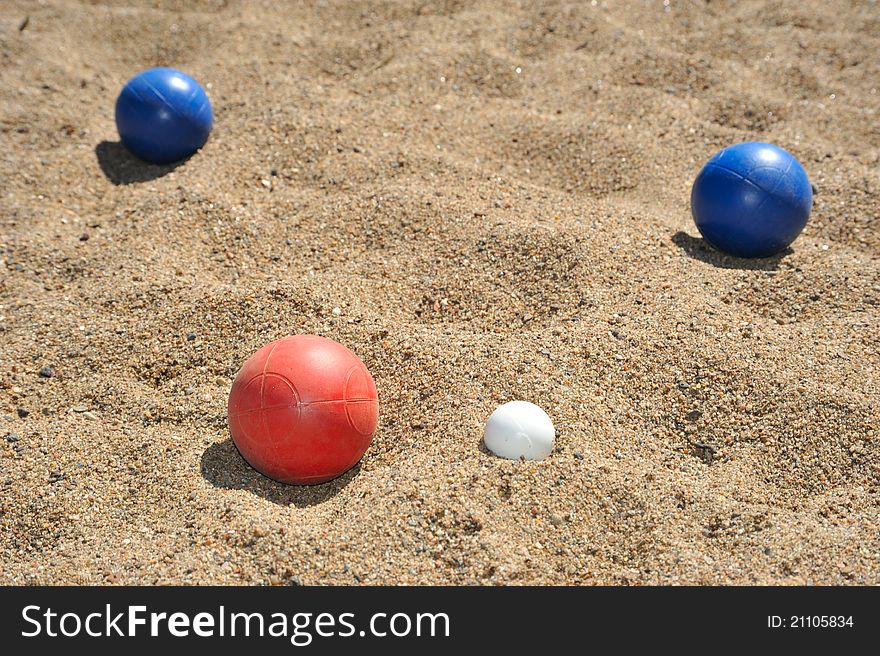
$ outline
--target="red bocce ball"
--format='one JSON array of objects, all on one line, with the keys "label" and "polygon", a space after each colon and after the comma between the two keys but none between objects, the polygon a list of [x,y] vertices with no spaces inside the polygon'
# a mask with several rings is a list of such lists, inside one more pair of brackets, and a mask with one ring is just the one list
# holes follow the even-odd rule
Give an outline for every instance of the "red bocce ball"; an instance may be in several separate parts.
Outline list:
[{"label": "red bocce ball", "polygon": [[330,339],[312,335],[295,335],[270,343],[251,356],[242,367],[233,383],[228,403],[228,421],[233,440],[241,454],[253,468],[272,479],[291,484],[318,484],[340,476],[360,460],[370,443],[378,422],[378,397],[373,379],[360,359],[346,347]]}]

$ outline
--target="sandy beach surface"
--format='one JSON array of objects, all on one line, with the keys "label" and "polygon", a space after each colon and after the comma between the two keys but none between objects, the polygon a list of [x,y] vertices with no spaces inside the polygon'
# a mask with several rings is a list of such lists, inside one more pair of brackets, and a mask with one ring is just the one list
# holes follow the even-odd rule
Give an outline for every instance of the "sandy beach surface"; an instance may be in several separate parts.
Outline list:
[{"label": "sandy beach surface", "polygon": [[[876,2],[637,1],[571,2],[240,2],[12,0],[0,8],[0,584],[75,584],[877,584],[880,580],[879,305],[880,297],[880,5]],[[377,383],[381,405],[379,429],[360,466],[333,482],[308,488],[279,485],[247,467],[228,436],[226,402],[232,379],[245,358],[271,339],[312,332],[339,340],[361,356]],[[771,259],[744,261],[717,254],[700,239],[689,213],[689,187],[706,158],[725,145],[746,140],[773,141],[799,157],[816,188],[813,216],[791,251]],[[204,150],[175,167],[146,166],[120,146],[112,114],[117,93],[133,73],[156,64],[181,68],[204,84],[215,109],[214,131]],[[551,457],[541,462],[502,461],[481,447],[483,423],[496,406],[513,398],[537,402],[553,419],[559,434]]]}]

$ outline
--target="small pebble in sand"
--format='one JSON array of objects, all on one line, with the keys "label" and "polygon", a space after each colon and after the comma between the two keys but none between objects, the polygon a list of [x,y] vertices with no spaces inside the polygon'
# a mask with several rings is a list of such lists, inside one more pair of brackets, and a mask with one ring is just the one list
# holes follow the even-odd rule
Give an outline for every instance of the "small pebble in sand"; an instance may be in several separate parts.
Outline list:
[{"label": "small pebble in sand", "polygon": [[50,366],[43,366],[39,371],[39,376],[45,378],[51,378],[54,374],[54,369]]},{"label": "small pebble in sand", "polygon": [[18,417],[23,419],[27,417],[30,413],[27,409],[19,407],[16,410]]},{"label": "small pebble in sand", "polygon": [[11,443],[17,442],[21,439],[19,435],[17,433],[11,432],[6,436],[6,440]]}]

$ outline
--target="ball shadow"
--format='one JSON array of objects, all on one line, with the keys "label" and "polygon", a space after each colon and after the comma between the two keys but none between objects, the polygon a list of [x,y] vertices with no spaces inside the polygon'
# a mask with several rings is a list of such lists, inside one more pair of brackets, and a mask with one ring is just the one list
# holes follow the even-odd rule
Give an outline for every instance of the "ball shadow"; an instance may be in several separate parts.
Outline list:
[{"label": "ball shadow", "polygon": [[149,181],[162,177],[175,169],[186,161],[186,159],[166,165],[160,165],[147,162],[135,156],[120,142],[101,141],[96,147],[95,151],[98,162],[105,176],[115,185],[125,185]]},{"label": "ball shadow", "polygon": [[721,268],[747,270],[759,270],[768,271],[777,270],[782,259],[795,252],[790,247],[773,256],[762,258],[742,258],[729,255],[717,250],[702,238],[689,235],[681,230],[672,235],[672,242],[677,246],[690,258]]},{"label": "ball shadow", "polygon": [[499,458],[501,457],[489,450],[485,443],[483,436],[482,435],[479,437],[479,441],[477,445],[477,450],[482,453],[492,458]]},{"label": "ball shadow", "polygon": [[246,490],[273,503],[284,506],[294,505],[302,508],[318,505],[332,498],[351,482],[360,470],[360,463],[338,478],[323,484],[307,486],[297,486],[280,483],[264,476],[252,468],[240,454],[230,438],[222,442],[210,445],[204,452],[201,458],[200,471],[205,480],[215,487],[228,490]]}]

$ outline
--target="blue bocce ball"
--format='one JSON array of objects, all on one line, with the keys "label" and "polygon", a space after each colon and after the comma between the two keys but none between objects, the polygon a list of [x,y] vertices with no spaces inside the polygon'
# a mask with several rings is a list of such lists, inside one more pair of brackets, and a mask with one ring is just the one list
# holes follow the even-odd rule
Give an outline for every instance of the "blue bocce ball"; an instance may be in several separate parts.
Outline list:
[{"label": "blue bocce ball", "polygon": [[139,73],[126,83],[116,102],[115,116],[117,127],[121,140],[128,149],[143,160],[160,164],[172,163],[190,156],[207,142],[213,123],[213,114],[211,104],[205,91],[194,79],[182,72],[171,68],[152,68]]},{"label": "blue bocce ball", "polygon": [[812,188],[804,168],[793,155],[775,145],[757,142],[747,142],[724,148],[709,159],[695,180],[691,196],[691,210],[697,227],[706,241],[717,249],[738,257],[767,257],[785,250],[796,238],[806,225],[812,206]]}]

